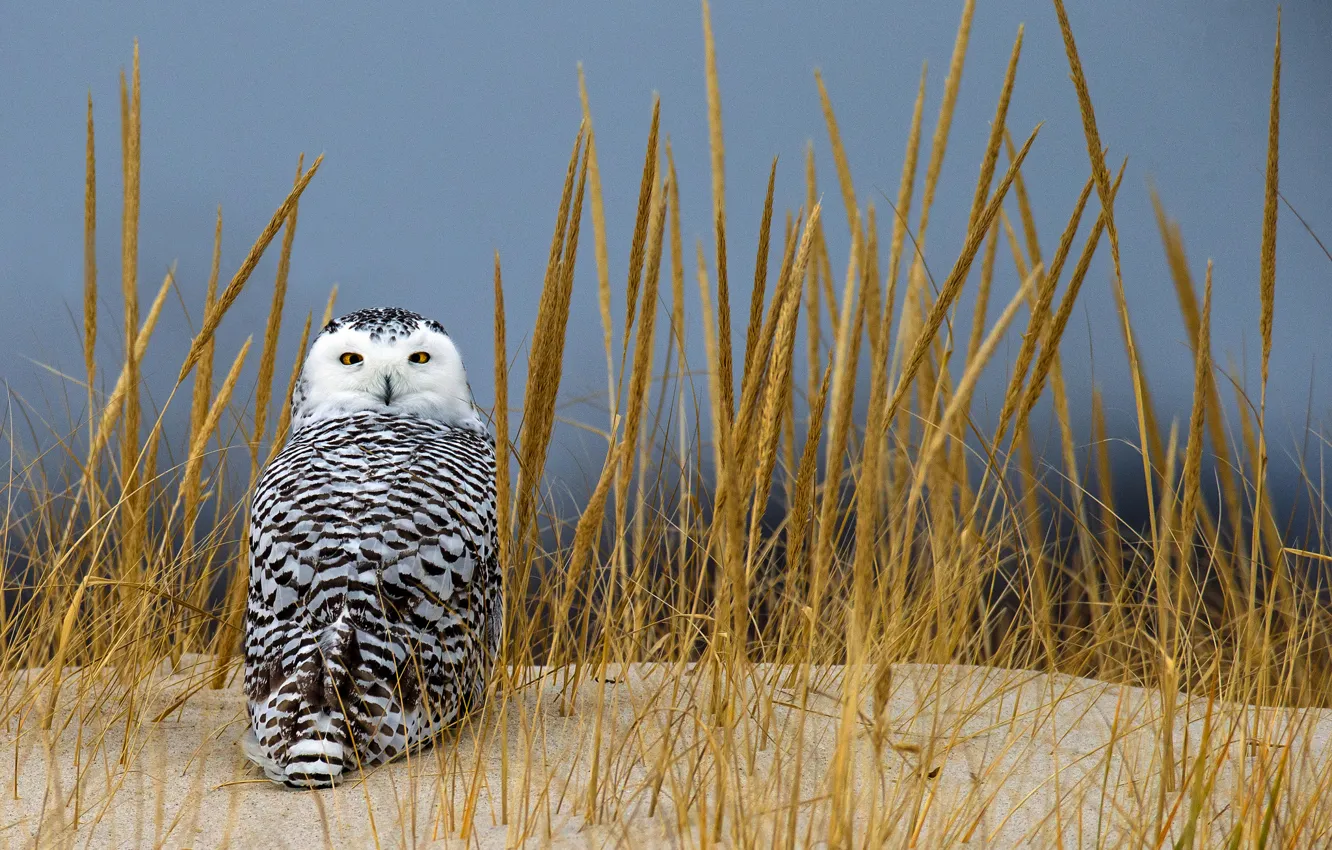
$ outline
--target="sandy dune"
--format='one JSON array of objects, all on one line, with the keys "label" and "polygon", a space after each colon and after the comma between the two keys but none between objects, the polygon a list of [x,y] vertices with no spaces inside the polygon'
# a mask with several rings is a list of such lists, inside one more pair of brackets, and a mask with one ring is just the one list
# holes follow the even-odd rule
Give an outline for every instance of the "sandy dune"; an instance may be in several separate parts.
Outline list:
[{"label": "sandy dune", "polygon": [[[765,846],[792,833],[798,844],[817,843],[826,835],[844,672],[833,667],[813,670],[803,710],[799,677],[793,670],[758,664],[737,687],[741,709],[732,723],[718,723],[711,709],[711,672],[655,665],[607,669],[605,679],[585,677],[572,704],[561,699],[562,675],[529,670],[501,717],[476,718],[435,748],[327,792],[291,792],[259,780],[236,744],[244,723],[240,690],[200,690],[156,723],[155,718],[203,681],[204,664],[187,661],[180,670],[155,676],[135,693],[136,720],[127,741],[124,696],[74,677],[63,688],[55,729],[42,732],[38,704],[4,730],[0,774],[5,790],[0,808],[0,846],[138,847],[337,847],[672,846],[697,844],[703,828],[727,845]],[[1057,832],[1074,846],[1115,846],[1138,830],[1162,800],[1177,832],[1189,808],[1187,792],[1158,793],[1161,760],[1160,701],[1152,692],[1068,677],[977,667],[896,666],[883,735],[873,732],[868,694],[862,701],[846,774],[856,832],[888,823],[903,842],[916,831],[922,846],[1053,846]],[[1212,708],[1210,757],[1222,767],[1199,816],[1199,838],[1219,837],[1236,816],[1230,803],[1236,788],[1284,747],[1291,769],[1280,811],[1301,811],[1329,760],[1332,712],[1236,711],[1221,705]],[[1176,756],[1199,751],[1207,704],[1181,700],[1174,744]],[[598,751],[596,794],[590,794],[592,750]],[[82,687],[82,714],[71,711]],[[1305,829],[1332,829],[1315,818]],[[507,769],[508,806],[501,804]],[[724,816],[717,825],[718,793]]]}]

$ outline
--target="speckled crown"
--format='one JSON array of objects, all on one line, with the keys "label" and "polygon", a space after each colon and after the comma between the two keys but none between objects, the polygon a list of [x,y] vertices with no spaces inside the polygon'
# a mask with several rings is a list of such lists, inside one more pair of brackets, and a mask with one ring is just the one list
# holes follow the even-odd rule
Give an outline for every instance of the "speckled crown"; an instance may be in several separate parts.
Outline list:
[{"label": "speckled crown", "polygon": [[447,336],[446,330],[440,323],[409,310],[394,307],[362,309],[332,320],[323,328],[322,333],[333,333],[343,328],[347,328],[368,333],[372,341],[379,342],[381,338],[390,343],[401,337],[408,336],[423,325],[434,331]]}]

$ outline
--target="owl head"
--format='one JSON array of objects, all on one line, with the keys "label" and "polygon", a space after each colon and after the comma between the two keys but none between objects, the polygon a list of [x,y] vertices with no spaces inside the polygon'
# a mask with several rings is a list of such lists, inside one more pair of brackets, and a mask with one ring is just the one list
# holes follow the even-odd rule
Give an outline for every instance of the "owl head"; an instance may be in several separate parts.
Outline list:
[{"label": "owl head", "polygon": [[292,430],[297,430],[313,422],[365,410],[422,417],[451,426],[485,433],[485,426],[474,404],[461,355],[441,324],[413,312],[396,308],[376,308],[357,311],[329,322],[315,340],[305,360],[292,401]]}]

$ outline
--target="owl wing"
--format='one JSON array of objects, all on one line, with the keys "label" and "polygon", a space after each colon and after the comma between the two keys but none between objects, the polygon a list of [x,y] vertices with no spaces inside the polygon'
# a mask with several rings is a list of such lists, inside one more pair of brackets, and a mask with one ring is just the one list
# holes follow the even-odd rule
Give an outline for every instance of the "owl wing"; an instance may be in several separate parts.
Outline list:
[{"label": "owl wing", "polygon": [[[328,713],[335,726],[342,708],[356,715],[345,727],[368,730],[365,741],[350,742],[387,757],[456,716],[465,703],[478,698],[498,647],[496,618],[504,616],[497,556],[493,446],[486,436],[412,418],[365,413],[315,424],[297,433],[265,472],[256,490],[250,519],[251,575],[246,634],[246,690],[262,750],[266,723],[273,728],[267,747],[270,752]],[[422,690],[432,705],[423,711]]]},{"label": "owl wing", "polygon": [[[428,689],[430,702],[438,709],[441,723],[452,719],[466,704],[478,702],[498,647],[496,625],[503,615],[497,548],[495,470],[494,448],[488,437],[466,430],[445,428],[417,442],[393,493],[398,506],[383,537],[368,543],[383,560],[378,591],[384,601],[383,612],[391,631],[399,638],[412,662],[412,675]],[[438,723],[424,722],[420,734],[428,734]]]}]

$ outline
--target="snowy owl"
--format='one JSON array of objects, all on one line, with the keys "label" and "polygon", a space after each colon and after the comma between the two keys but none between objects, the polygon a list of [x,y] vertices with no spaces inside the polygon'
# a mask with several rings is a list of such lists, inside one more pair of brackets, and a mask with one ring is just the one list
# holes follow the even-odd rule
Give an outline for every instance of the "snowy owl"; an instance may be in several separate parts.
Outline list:
[{"label": "snowy owl", "polygon": [[293,788],[327,787],[354,770],[394,759],[480,704],[499,645],[504,611],[498,556],[494,446],[474,404],[459,352],[441,324],[400,308],[361,310],[330,322],[311,345],[293,396],[290,437],[258,481],[250,513],[250,578],[245,633],[245,688],[251,727],[243,742],[246,755],[272,780]]}]

